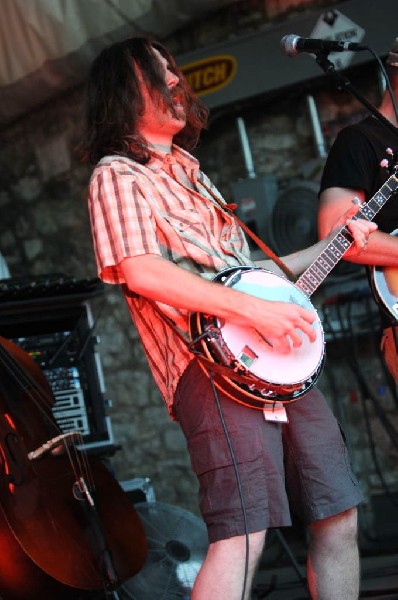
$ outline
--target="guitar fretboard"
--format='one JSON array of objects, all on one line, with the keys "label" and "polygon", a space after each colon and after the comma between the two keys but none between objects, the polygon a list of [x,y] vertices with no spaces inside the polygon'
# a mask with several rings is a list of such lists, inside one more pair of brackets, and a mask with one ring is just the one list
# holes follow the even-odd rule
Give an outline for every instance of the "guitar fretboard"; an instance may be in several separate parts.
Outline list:
[{"label": "guitar fretboard", "polygon": [[[314,293],[327,276],[337,264],[347,250],[353,244],[353,239],[347,226],[343,226],[329,243],[316,260],[304,271],[295,284],[308,296]],[[371,221],[392,195],[397,191],[398,185],[397,173],[398,169],[396,166],[394,172],[378,191],[369,201],[363,204],[354,218],[362,218],[366,220]]]}]

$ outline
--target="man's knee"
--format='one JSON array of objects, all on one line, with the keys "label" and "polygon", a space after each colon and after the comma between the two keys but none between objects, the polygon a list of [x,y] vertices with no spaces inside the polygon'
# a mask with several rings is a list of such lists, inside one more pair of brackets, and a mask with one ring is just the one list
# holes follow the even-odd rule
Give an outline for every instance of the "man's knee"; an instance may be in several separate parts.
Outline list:
[{"label": "man's knee", "polygon": [[[246,548],[246,535],[241,535],[214,542],[210,544],[208,554],[213,556],[220,555],[228,556],[230,558],[234,557],[238,558],[245,554]],[[266,531],[259,531],[261,532],[250,533],[248,537],[250,556],[255,563],[261,555],[264,547]]]},{"label": "man's knee", "polygon": [[358,527],[357,524],[357,508],[353,508],[327,518],[316,521],[309,525],[308,529],[311,537],[321,540],[323,539],[331,541],[329,542],[337,541],[337,543],[350,542],[356,543]]}]

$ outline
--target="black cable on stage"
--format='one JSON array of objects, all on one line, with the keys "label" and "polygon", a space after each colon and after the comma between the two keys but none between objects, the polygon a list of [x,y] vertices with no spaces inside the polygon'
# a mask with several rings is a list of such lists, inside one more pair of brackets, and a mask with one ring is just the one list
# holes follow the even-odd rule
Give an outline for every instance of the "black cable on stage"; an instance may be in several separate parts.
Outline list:
[{"label": "black cable on stage", "polygon": [[[373,463],[380,482],[386,494],[396,507],[397,504],[385,479],[377,457],[376,447],[368,408],[367,401],[371,401],[377,416],[388,436],[395,446],[398,447],[398,433],[397,431],[380,406],[379,402],[368,385],[358,357],[358,346],[356,333],[353,321],[353,301],[358,299],[354,297],[351,300],[343,302],[346,307],[345,320],[342,311],[342,303],[335,304],[337,317],[339,325],[339,334],[348,338],[350,343],[344,345],[347,364],[351,370],[359,386],[361,399],[361,403],[369,445]],[[327,306],[323,306],[324,317],[334,341],[338,341],[338,336],[336,330],[331,321],[327,312]],[[368,316],[367,323],[372,322],[372,315],[370,299],[368,296],[366,306]],[[361,297],[362,302],[365,298]]]},{"label": "black cable on stage", "polygon": [[[387,368],[380,346],[380,339],[382,334],[381,327],[382,325],[379,314],[379,320],[377,330],[376,328],[371,332],[373,333],[372,338],[373,342],[374,342],[375,354],[378,358],[382,372],[384,374],[386,383],[397,408],[398,410],[398,389],[394,379]],[[366,306],[367,312],[371,320],[372,314],[372,307],[374,304],[370,295],[367,298]],[[395,337],[395,329],[393,329],[394,338],[396,343],[396,350],[398,354],[398,346],[397,341]]]},{"label": "black cable on stage", "polygon": [[226,440],[228,445],[234,469],[241,505],[244,524],[246,545],[245,558],[245,565],[244,576],[241,600],[244,600],[246,591],[248,573],[249,557],[249,533],[248,529],[246,508],[243,491],[240,478],[238,466],[235,453],[224,416],[218,392],[214,383],[214,374],[209,371],[210,380],[213,392]]},{"label": "black cable on stage", "polygon": [[[371,401],[377,416],[380,422],[393,444],[398,448],[398,433],[394,426],[386,416],[380,405],[378,400],[374,395],[367,382],[358,358],[358,348],[354,329],[352,321],[352,302],[348,306],[348,318],[351,342],[351,351],[348,357],[348,363],[352,371],[358,382],[361,393],[361,402],[367,434],[369,442],[372,459],[380,482],[386,494],[394,505],[398,506],[385,479],[377,457],[370,417],[367,405],[367,400]],[[369,303],[367,307],[369,312]]]},{"label": "black cable on stage", "polygon": [[[363,390],[362,389],[361,402],[366,431],[369,442],[372,458],[375,468],[383,487],[385,487],[385,481],[379,466],[375,449],[373,438],[373,433],[371,429],[369,416],[366,403],[364,400]],[[348,331],[344,324],[344,320],[340,306],[339,304],[336,310],[339,324],[339,333],[344,335],[349,338],[351,345],[355,347],[354,338],[354,330],[352,326],[352,321],[350,321],[351,326]],[[354,375],[357,379],[357,370],[351,365],[352,355],[350,345],[346,345],[344,346],[347,356],[347,362],[349,366],[354,373]],[[334,327],[329,322],[331,334],[335,341],[338,341],[337,333]],[[364,534],[367,539],[373,541],[377,540],[369,534],[368,529],[366,529]],[[332,377],[328,378],[334,381]]]},{"label": "black cable on stage", "polygon": [[366,396],[371,400],[377,415],[386,432],[389,436],[394,445],[398,448],[398,431],[392,423],[390,419],[387,418],[383,409],[381,408],[379,400],[377,399],[367,383],[366,378],[360,365],[360,361],[358,358],[358,351],[355,336],[353,335],[354,329],[352,326],[352,304],[349,308],[348,317],[350,325],[353,353],[350,353],[349,359],[349,363],[357,378],[364,393],[364,397]]}]

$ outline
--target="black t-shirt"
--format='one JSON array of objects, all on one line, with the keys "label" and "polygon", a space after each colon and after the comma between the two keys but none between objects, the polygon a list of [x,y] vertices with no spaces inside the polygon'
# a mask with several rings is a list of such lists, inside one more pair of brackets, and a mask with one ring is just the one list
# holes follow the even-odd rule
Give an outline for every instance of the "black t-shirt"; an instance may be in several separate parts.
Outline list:
[{"label": "black t-shirt", "polygon": [[[376,193],[390,176],[385,168],[380,167],[380,163],[384,158],[392,159],[386,152],[387,148],[398,151],[398,129],[396,129],[396,135],[388,128],[379,122],[375,117],[371,116],[356,124],[345,128],[340,131],[329,153],[323,173],[320,186],[320,192],[331,187],[338,187],[364,190],[367,201]],[[374,219],[380,230],[389,233],[398,228],[398,193],[395,193],[377,214]],[[386,327],[391,324],[391,318],[381,309],[382,326]]]},{"label": "black t-shirt", "polygon": [[[387,147],[398,151],[398,129],[396,129],[396,135],[388,128],[379,122],[375,117],[371,116],[356,124],[346,127],[340,131],[329,153],[323,173],[320,186],[320,192],[331,187],[340,187],[364,190],[367,201],[374,195],[388,178],[389,174],[385,168],[380,167],[380,162],[385,158],[390,158],[386,152]],[[374,219],[380,230],[390,233],[398,227],[398,194],[389,199]]]}]

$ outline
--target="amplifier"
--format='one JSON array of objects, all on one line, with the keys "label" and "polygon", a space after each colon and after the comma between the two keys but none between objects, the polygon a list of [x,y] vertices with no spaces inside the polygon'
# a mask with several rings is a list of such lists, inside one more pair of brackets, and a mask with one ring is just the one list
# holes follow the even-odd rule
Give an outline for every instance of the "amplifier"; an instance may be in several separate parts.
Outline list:
[{"label": "amplifier", "polygon": [[[114,444],[110,421],[106,414],[106,403],[104,397],[103,375],[98,353],[95,350],[96,338],[91,335],[89,327],[91,316],[88,306],[80,306],[81,312],[78,321],[73,329],[64,329],[45,333],[11,337],[10,339],[24,350],[37,362],[50,385],[54,395],[53,415],[63,433],[78,431],[83,435],[83,444],[85,449]],[[62,326],[62,319],[58,319],[57,323]]]},{"label": "amplifier", "polygon": [[[0,335],[14,342],[29,354],[37,362],[51,387],[54,395],[53,414],[62,433],[77,431],[82,434],[84,448],[103,453],[114,453],[114,441],[109,417],[106,413],[107,405],[102,368],[99,355],[96,349],[98,340],[93,334],[94,322],[89,301],[82,299],[82,289],[77,295],[63,288],[60,296],[30,298],[27,304],[21,297],[21,286],[17,290],[19,296],[11,303],[9,295],[13,288],[8,285],[6,302],[3,303],[0,293]],[[29,290],[36,288],[30,284]]]},{"label": "amplifier", "polygon": [[43,334],[12,338],[14,342],[24,350],[37,362],[50,385],[54,395],[53,414],[63,432],[78,431],[84,436],[89,436],[91,432],[82,378],[83,374],[78,355],[78,347],[72,337],[72,331],[62,331]]}]

